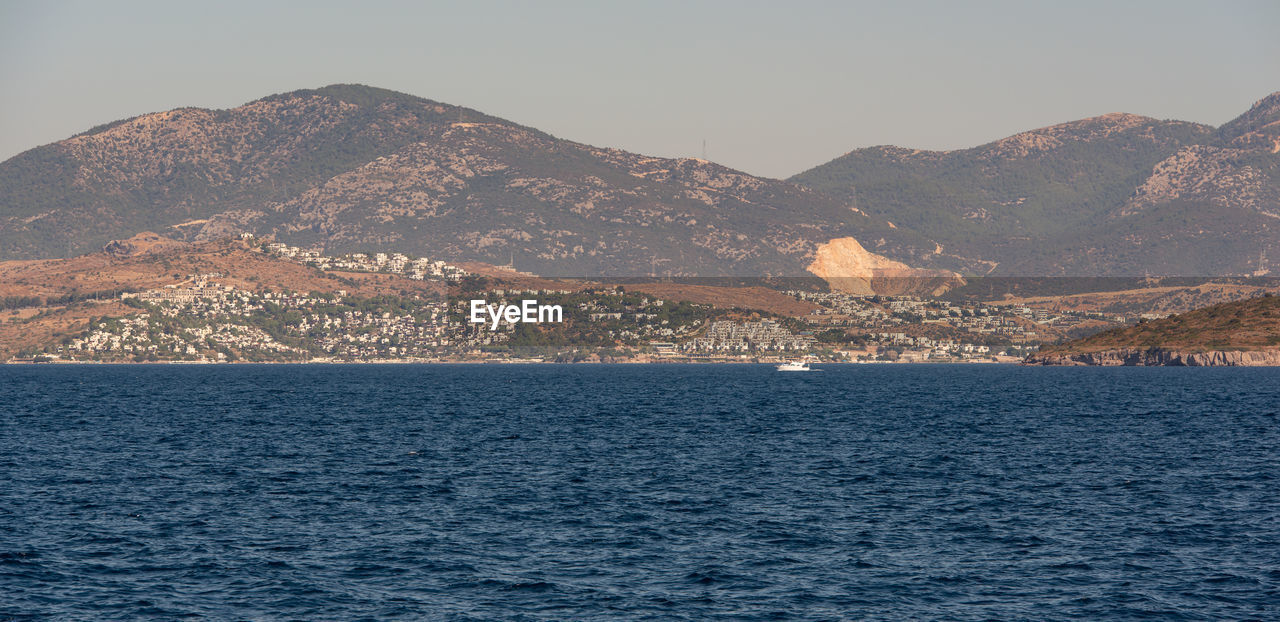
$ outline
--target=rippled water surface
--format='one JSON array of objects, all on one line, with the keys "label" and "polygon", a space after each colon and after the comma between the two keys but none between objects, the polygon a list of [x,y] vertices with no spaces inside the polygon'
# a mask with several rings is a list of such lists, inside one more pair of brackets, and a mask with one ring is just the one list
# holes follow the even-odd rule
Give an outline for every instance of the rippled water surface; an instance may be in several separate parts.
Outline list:
[{"label": "rippled water surface", "polygon": [[783,619],[1280,619],[1280,369],[1057,369],[992,366],[827,366],[823,373],[781,374],[766,366],[84,366],[0,367],[0,618],[103,619]]}]

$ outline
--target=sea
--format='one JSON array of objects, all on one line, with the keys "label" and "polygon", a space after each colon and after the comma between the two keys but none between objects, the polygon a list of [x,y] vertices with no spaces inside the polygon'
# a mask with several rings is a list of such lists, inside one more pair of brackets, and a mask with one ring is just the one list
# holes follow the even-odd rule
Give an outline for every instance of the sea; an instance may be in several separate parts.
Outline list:
[{"label": "sea", "polygon": [[61,365],[0,367],[0,620],[1280,620],[1280,368],[1051,368],[990,365],[817,365],[817,373],[781,373],[766,365]]}]

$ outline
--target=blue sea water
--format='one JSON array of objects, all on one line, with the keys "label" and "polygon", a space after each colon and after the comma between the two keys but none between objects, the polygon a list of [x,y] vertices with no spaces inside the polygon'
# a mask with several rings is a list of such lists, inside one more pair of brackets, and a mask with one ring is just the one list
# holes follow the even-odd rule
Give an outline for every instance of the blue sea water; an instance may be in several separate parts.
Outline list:
[{"label": "blue sea water", "polygon": [[0,369],[0,620],[211,619],[669,620],[1010,619],[1280,619],[1280,370],[1208,368],[1024,368],[1001,366],[827,366],[822,373],[782,374],[768,366],[400,365],[392,366],[8,366]]}]

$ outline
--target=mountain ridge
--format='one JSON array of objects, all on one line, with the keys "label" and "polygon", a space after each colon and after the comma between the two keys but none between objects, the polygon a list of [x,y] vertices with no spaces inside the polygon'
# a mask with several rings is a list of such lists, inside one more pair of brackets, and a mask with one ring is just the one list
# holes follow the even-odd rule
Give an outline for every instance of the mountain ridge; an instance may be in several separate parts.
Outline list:
[{"label": "mountain ridge", "polygon": [[[926,151],[887,146],[859,149],[786,180],[763,178],[694,158],[659,158],[571,141],[471,109],[364,85],[333,85],[274,94],[225,110],[182,108],[113,121],[0,162],[0,258],[69,256],[145,230],[193,242],[249,233],[328,252],[384,249],[497,264],[515,261],[524,269],[564,276],[790,276],[808,274],[821,248],[850,251],[850,257],[824,260],[826,266],[891,265],[972,275],[1030,275],[1267,274],[1270,256],[1279,257],[1280,177],[1274,153],[1280,150],[1280,92],[1261,99],[1245,114],[1219,128],[1118,112],[1037,128],[964,150]],[[865,262],[844,237],[881,260]]]},{"label": "mountain ridge", "polygon": [[[72,138],[26,152],[0,166],[0,217],[0,256],[23,257],[75,254],[145,229],[165,228],[164,234],[198,241],[248,232],[335,251],[395,246],[394,250],[497,263],[515,254],[541,271],[628,274],[805,274],[806,257],[817,245],[840,235],[895,237],[890,227],[789,183],[755,177],[705,161],[651,157],[577,143],[473,110],[373,87],[337,85],[271,95],[228,110],[181,108],[103,124]],[[665,230],[662,234],[624,232],[627,224]],[[792,224],[789,213],[806,213]]]},{"label": "mountain ridge", "polygon": [[[1264,257],[1280,252],[1280,189],[1280,176],[1275,155],[1280,149],[1280,92],[1257,101],[1249,111],[1220,127],[1123,113],[1111,113],[1022,132],[972,148],[929,152],[886,146],[858,149],[788,179],[853,203],[862,210],[933,239],[957,256],[977,256],[989,262],[986,274],[1009,276],[1104,276],[1266,274],[1271,270]],[[970,264],[967,269],[983,274],[981,265]]]}]

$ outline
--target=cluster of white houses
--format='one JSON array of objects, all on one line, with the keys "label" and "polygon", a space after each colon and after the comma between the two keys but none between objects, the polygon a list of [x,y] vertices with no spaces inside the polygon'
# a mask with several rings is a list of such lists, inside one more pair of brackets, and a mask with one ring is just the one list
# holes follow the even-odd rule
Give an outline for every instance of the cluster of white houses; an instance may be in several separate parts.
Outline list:
[{"label": "cluster of white houses", "polygon": [[[151,358],[200,361],[253,360],[380,360],[429,359],[447,355],[492,352],[513,341],[514,326],[503,324],[499,330],[482,330],[458,319],[447,300],[404,298],[393,302],[348,298],[345,291],[335,295],[243,291],[215,282],[221,274],[195,274],[185,283],[120,296],[152,305],[136,316],[96,321],[86,333],[48,350],[50,356],[73,359]],[[846,359],[881,360],[890,353],[895,360],[964,360],[1018,355],[1037,338],[1037,325],[1101,319],[1123,322],[1124,318],[1094,314],[1057,314],[1021,307],[929,301],[906,297],[861,297],[838,293],[791,292],[796,298],[816,303],[821,308],[802,319],[812,330],[800,330],[777,320],[740,321],[718,320],[700,313],[673,315],[678,306],[644,295],[618,300],[603,292],[584,300],[576,290],[494,290],[486,294],[500,299],[569,297],[576,317],[603,335],[602,341],[644,347],[660,356],[699,359],[790,356],[795,353],[835,350]],[[459,278],[466,273],[443,262],[412,259],[400,253],[327,257],[274,242],[262,245],[263,250],[331,269],[397,272],[416,278]],[[819,343],[813,334],[834,328],[866,336],[855,341],[863,347]],[[916,327],[940,323],[957,330],[926,332],[945,336],[924,337]]]},{"label": "cluster of white houses", "polygon": [[911,297],[859,296],[836,292],[813,292],[791,291],[797,299],[813,302],[821,307],[807,318],[811,323],[829,326],[864,329],[874,338],[885,332],[906,324],[940,324],[979,336],[988,335],[1005,337],[1014,342],[1040,341],[1044,337],[1037,325],[1068,329],[1088,321],[1122,326],[1128,319],[1112,314],[1071,311],[1057,312],[1014,305],[964,304]]},{"label": "cluster of white houses", "polygon": [[[85,336],[70,341],[48,354],[74,359],[106,359],[147,357],[214,362],[238,358],[256,360],[332,358],[338,360],[429,357],[448,347],[479,347],[492,341],[486,336],[471,337],[448,320],[446,301],[415,300],[395,312],[377,309],[364,309],[343,304],[343,291],[337,297],[280,292],[248,292],[207,281],[212,275],[197,275],[189,285],[166,287],[122,296],[156,304],[149,313],[97,322]],[[273,331],[262,328],[271,323]]]},{"label": "cluster of white houses", "polygon": [[414,258],[402,253],[356,253],[339,256],[327,256],[313,250],[307,250],[277,242],[268,242],[260,247],[265,251],[276,256],[293,260],[324,270],[367,272],[383,272],[403,275],[414,280],[457,280],[469,274],[465,270],[441,260],[433,260],[424,257]]},{"label": "cluster of white houses", "polygon": [[261,329],[249,325],[218,323],[192,327],[179,332],[154,331],[150,314],[138,315],[96,323],[85,337],[76,339],[61,347],[56,353],[62,357],[71,359],[92,358],[122,358],[148,356],[204,361],[226,361],[229,353],[251,351],[266,355],[302,356],[306,351],[280,343]]},{"label": "cluster of white houses", "polygon": [[167,303],[191,303],[199,299],[217,297],[221,297],[234,291],[233,287],[211,283],[209,279],[224,276],[218,273],[192,275],[190,285],[168,285],[162,288],[138,292],[128,292],[121,295],[122,299],[136,299],[144,302]]},{"label": "cluster of white houses", "polygon": [[[125,298],[153,304],[146,312],[133,316],[97,321],[86,334],[45,352],[54,358],[108,360],[148,358],[210,362],[234,360],[377,360],[432,359],[443,355],[475,353],[509,342],[513,326],[504,323],[499,331],[482,330],[450,316],[448,300],[404,299],[391,306],[346,297],[346,291],[336,295],[243,291],[211,281],[217,274],[194,275],[187,283],[121,295]],[[635,310],[627,314],[647,323],[607,332],[613,337],[638,339],[671,337],[677,334],[663,322],[655,322]],[[490,293],[501,297],[571,295],[570,290],[499,290]],[[589,301],[579,311],[595,311],[601,307]],[[644,298],[642,302],[660,307],[663,301]]]},{"label": "cluster of white houses", "polygon": [[752,322],[715,321],[709,325],[704,335],[690,340],[682,345],[682,349],[687,352],[700,353],[789,352],[810,350],[814,345],[814,338],[809,335],[795,334],[775,320],[763,320]]}]

